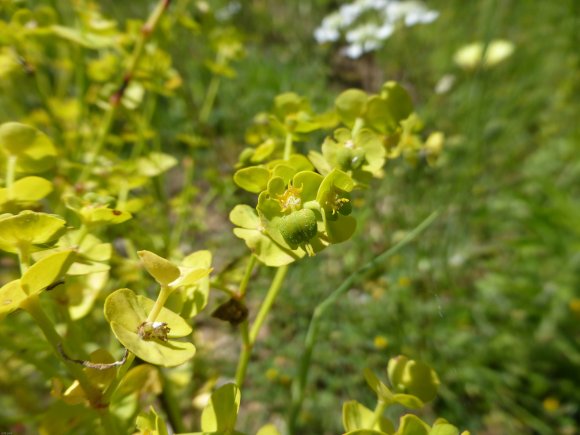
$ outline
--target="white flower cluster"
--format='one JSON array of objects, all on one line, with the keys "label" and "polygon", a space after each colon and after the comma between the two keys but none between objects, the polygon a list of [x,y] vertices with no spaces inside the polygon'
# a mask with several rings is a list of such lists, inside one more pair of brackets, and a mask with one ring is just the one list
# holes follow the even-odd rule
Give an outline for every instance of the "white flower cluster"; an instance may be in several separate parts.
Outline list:
[{"label": "white flower cluster", "polygon": [[320,25],[315,31],[314,36],[319,44],[338,41],[343,33],[348,44],[344,49],[344,54],[351,58],[358,58],[363,54],[380,48],[386,39],[390,38],[398,22],[408,27],[418,24],[426,24],[435,21],[440,14],[436,11],[430,10],[419,1],[411,0],[400,1],[396,0],[356,0],[351,3],[342,5],[337,11],[325,17]]}]

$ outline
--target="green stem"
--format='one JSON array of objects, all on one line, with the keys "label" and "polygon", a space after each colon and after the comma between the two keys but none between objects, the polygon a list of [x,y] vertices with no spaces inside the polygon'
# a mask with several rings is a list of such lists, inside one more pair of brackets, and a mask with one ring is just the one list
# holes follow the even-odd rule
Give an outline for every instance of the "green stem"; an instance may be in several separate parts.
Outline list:
[{"label": "green stem", "polygon": [[63,361],[69,372],[78,381],[92,406],[96,408],[102,408],[102,399],[101,394],[94,385],[91,384],[81,366],[66,360],[62,356],[59,350],[59,345],[63,345],[63,340],[56,331],[52,322],[45,313],[40,305],[38,295],[31,295],[21,303],[21,307],[30,314],[41,329],[45,337],[53,349],[54,353]]},{"label": "green stem", "polygon": [[104,146],[107,137],[111,129],[114,117],[117,109],[117,105],[110,104],[108,109],[102,122],[98,133],[97,140],[92,151],[91,151],[80,175],[78,181],[80,183],[84,182],[88,176],[97,158],[100,154]]},{"label": "green stem", "polygon": [[252,344],[255,343],[260,330],[281,288],[289,267],[287,265],[278,268],[267,294],[261,306],[257,316],[249,332],[249,337]]},{"label": "green stem", "polygon": [[372,420],[371,421],[370,428],[373,429],[379,423],[380,419],[383,414],[387,404],[381,401],[378,401],[374,411]]},{"label": "green stem", "polygon": [[187,223],[190,222],[189,215],[189,205],[192,199],[194,191],[192,187],[193,183],[194,169],[194,163],[192,158],[185,158],[183,164],[185,170],[183,178],[183,186],[180,195],[180,199],[177,214],[178,212],[177,220],[170,237],[170,242],[168,251],[170,255],[179,247],[179,243],[187,227]]},{"label": "green stem", "polygon": [[240,299],[244,299],[247,291],[248,284],[255,266],[257,262],[257,257],[252,254],[249,259],[246,268],[244,275],[240,284],[237,296]]},{"label": "green stem", "polygon": [[162,285],[160,292],[151,311],[148,316],[146,322],[154,322],[158,316],[172,291],[172,289],[167,286]]},{"label": "green stem", "polygon": [[249,335],[249,324],[246,319],[240,326],[240,330],[242,338],[242,350],[236,371],[236,383],[240,388],[244,381],[246,373],[249,360],[253,346],[250,340]]},{"label": "green stem", "polygon": [[262,326],[281,288],[288,270],[288,265],[279,267],[274,277],[267,294],[260,308],[257,316],[250,329],[249,324],[247,320],[241,324],[241,328],[243,345],[236,373],[236,382],[239,387],[242,387],[246,375],[247,367],[251,354],[252,350]]},{"label": "green stem", "polygon": [[221,291],[225,293],[230,297],[237,297],[238,293],[234,290],[231,289],[226,286],[215,280],[211,280],[210,283],[211,288],[217,290]]},{"label": "green stem", "polygon": [[206,124],[209,119],[219,88],[220,82],[220,77],[216,75],[213,75],[209,84],[204,101],[202,107],[200,111],[199,118],[200,123]]},{"label": "green stem", "polygon": [[360,280],[391,256],[395,254],[412,241],[427,228],[431,225],[438,215],[438,210],[430,215],[414,229],[405,236],[402,240],[367,263],[344,280],[343,283],[315,308],[309,326],[305,340],[304,350],[300,360],[299,371],[292,384],[291,392],[292,398],[288,422],[289,435],[293,435],[296,431],[297,418],[300,412],[304,398],[305,388],[307,381],[312,355],[318,336],[321,319],[325,312],[329,308],[345,293],[352,287],[352,285]]},{"label": "green stem", "polygon": [[364,124],[364,119],[362,118],[356,118],[352,131],[352,133],[351,133],[353,137],[356,136],[363,126]]},{"label": "green stem", "polygon": [[286,133],[283,159],[285,160],[289,160],[290,156],[291,156],[293,139],[292,140],[292,135],[291,131]]},{"label": "green stem", "polygon": [[13,199],[13,186],[15,179],[16,166],[17,160],[17,156],[10,155],[7,160],[6,173],[6,177],[5,184],[7,191],[8,200]]},{"label": "green stem", "polygon": [[23,275],[29,267],[30,265],[30,246],[27,244],[23,244],[18,247],[18,253],[20,268],[21,275]]}]

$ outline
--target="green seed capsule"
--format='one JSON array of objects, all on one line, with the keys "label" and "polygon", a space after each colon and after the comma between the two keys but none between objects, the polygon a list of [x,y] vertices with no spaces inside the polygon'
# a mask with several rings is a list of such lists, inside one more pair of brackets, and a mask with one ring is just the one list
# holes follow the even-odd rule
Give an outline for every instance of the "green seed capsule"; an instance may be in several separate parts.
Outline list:
[{"label": "green seed capsule", "polygon": [[317,220],[314,211],[309,209],[301,209],[283,217],[280,222],[279,229],[284,239],[292,249],[296,249],[297,247],[310,241],[317,233]]},{"label": "green seed capsule", "polygon": [[350,215],[352,211],[352,204],[349,200],[342,202],[339,208],[338,207],[338,211],[341,215],[346,216]]}]

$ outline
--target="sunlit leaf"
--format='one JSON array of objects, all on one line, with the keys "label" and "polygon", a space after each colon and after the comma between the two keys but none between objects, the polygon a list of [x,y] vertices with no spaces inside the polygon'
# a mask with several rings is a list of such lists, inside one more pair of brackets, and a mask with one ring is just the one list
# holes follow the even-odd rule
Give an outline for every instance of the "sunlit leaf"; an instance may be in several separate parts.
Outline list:
[{"label": "sunlit leaf", "polygon": [[203,410],[201,418],[201,427],[203,431],[212,432],[222,431],[226,432],[234,430],[237,418],[241,397],[239,388],[234,384],[225,384],[214,392],[211,397],[210,402],[207,407]]},{"label": "sunlit leaf", "polygon": [[366,109],[366,104],[368,96],[364,91],[356,89],[348,89],[338,96],[335,101],[335,106],[338,114],[343,122],[350,127],[352,127],[356,119],[363,117]]},{"label": "sunlit leaf", "polygon": [[400,419],[400,424],[396,435],[429,435],[430,427],[425,423],[418,417],[411,414],[407,414]]},{"label": "sunlit leaf", "polygon": [[268,424],[260,428],[256,434],[257,435],[281,435],[277,428],[272,424]]},{"label": "sunlit leaf", "polygon": [[0,125],[0,149],[7,155],[17,157],[17,169],[21,172],[42,172],[52,167],[55,163],[55,158],[57,154],[56,149],[49,138],[43,133],[33,127],[14,122],[10,122]]},{"label": "sunlit leaf", "polygon": [[243,189],[254,193],[258,193],[266,189],[267,184],[270,177],[270,171],[264,167],[252,166],[254,167],[249,167],[238,170],[234,175],[234,182]]},{"label": "sunlit leaf", "polygon": [[177,265],[149,251],[143,250],[138,252],[141,261],[148,273],[161,285],[165,286],[179,278],[181,273]]},{"label": "sunlit leaf", "polygon": [[53,187],[51,182],[43,178],[35,176],[28,176],[15,181],[11,188],[0,188],[0,205],[11,200],[18,202],[36,202],[45,197],[52,192]]},{"label": "sunlit leaf", "polygon": [[155,395],[162,393],[162,385],[158,367],[147,364],[141,364],[130,369],[121,381],[111,400],[117,401],[128,395],[140,393],[149,393]]},{"label": "sunlit leaf", "polygon": [[27,298],[28,296],[24,291],[20,283],[20,279],[17,279],[6,284],[0,288],[0,320],[6,315],[18,309],[21,302]]},{"label": "sunlit leaf", "polygon": [[23,211],[16,215],[6,214],[0,215],[0,249],[14,253],[18,253],[18,247],[29,249],[37,245],[43,245],[55,241],[65,232],[65,222],[62,218],[52,215],[28,211]]},{"label": "sunlit leaf", "polygon": [[90,225],[113,225],[122,223],[132,218],[131,214],[129,212],[116,209],[112,209],[103,205],[97,205],[93,206],[86,206],[79,210],[85,224]]},{"label": "sunlit leaf", "polygon": [[138,430],[140,434],[147,435],[168,435],[167,427],[165,422],[162,417],[158,415],[153,406],[150,406],[149,411],[140,413],[136,420],[136,425]]},{"label": "sunlit leaf", "polygon": [[137,169],[139,174],[148,177],[155,177],[167,171],[179,163],[176,158],[168,154],[156,152],[151,152],[148,156],[139,158],[137,161]]},{"label": "sunlit leaf", "polygon": [[389,434],[394,434],[395,430],[393,424],[387,419],[381,416],[381,417],[375,420],[374,412],[364,406],[356,401],[352,400],[344,403],[342,416],[344,431],[353,431],[361,429],[371,429],[380,431]]},{"label": "sunlit leaf", "polygon": [[388,376],[391,383],[396,392],[406,393],[417,397],[424,402],[432,401],[436,396],[440,382],[435,371],[425,364],[419,361],[411,360],[404,356],[399,356],[390,360],[387,369]]},{"label": "sunlit leaf", "polygon": [[154,322],[166,324],[169,329],[167,342],[156,338],[146,339],[139,334],[139,329],[146,320],[154,305],[154,301],[143,296],[139,295],[128,289],[120,289],[108,296],[105,302],[105,316],[118,340],[128,349],[140,358],[150,363],[167,367],[179,365],[192,358],[195,353],[195,348],[192,343],[173,340],[173,338],[183,337],[191,333],[191,328],[183,318],[166,308],[162,308]]},{"label": "sunlit leaf", "polygon": [[23,275],[21,279],[21,286],[28,296],[40,293],[44,289],[58,280],[63,277],[74,260],[76,253],[72,250],[57,252],[42,258],[31,266]]}]

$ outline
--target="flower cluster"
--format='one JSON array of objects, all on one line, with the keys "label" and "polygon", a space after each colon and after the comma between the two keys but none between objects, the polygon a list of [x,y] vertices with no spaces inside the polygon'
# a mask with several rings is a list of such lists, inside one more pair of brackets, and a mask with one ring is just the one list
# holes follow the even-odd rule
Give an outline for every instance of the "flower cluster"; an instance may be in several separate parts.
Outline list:
[{"label": "flower cluster", "polygon": [[356,0],[351,3],[342,5],[338,10],[325,17],[320,25],[315,31],[314,36],[319,44],[339,41],[343,35],[347,43],[343,51],[346,56],[355,59],[366,53],[376,50],[393,34],[399,24],[409,27],[418,24],[427,24],[436,20],[440,14],[436,11],[430,10],[420,2],[412,0],[401,1],[397,0]]},{"label": "flower cluster", "polygon": [[[290,263],[307,255],[311,256],[331,245],[348,240],[356,230],[356,220],[352,215],[351,192],[367,187],[373,178],[382,178],[385,161],[403,156],[412,162],[422,157],[431,165],[442,149],[443,139],[442,133],[435,133],[424,143],[419,136],[420,125],[408,93],[396,82],[386,82],[378,94],[370,95],[361,90],[351,89],[344,91],[336,98],[333,110],[320,114],[314,113],[306,99],[292,93],[276,96],[272,113],[262,113],[255,118],[255,123],[246,136],[250,146],[242,151],[234,178],[235,183],[243,189],[258,195],[257,206],[239,205],[232,210],[229,218],[236,227],[233,232],[245,241],[248,247],[260,261],[267,265],[277,267]],[[312,150],[306,155],[300,154],[293,144],[311,141],[316,130],[333,130],[323,141],[319,151]]]}]

